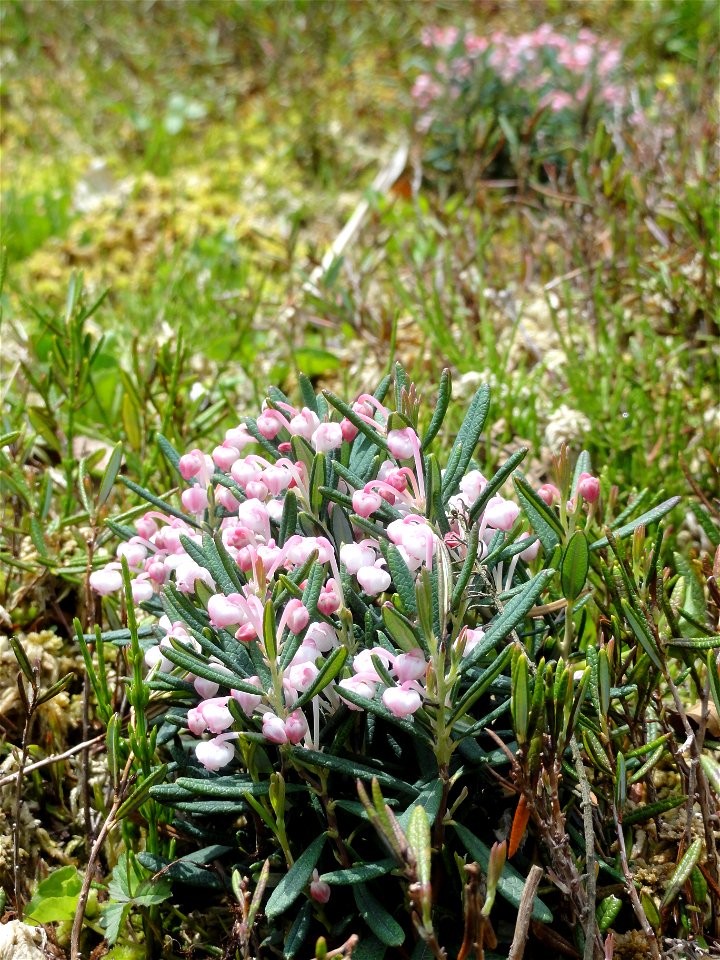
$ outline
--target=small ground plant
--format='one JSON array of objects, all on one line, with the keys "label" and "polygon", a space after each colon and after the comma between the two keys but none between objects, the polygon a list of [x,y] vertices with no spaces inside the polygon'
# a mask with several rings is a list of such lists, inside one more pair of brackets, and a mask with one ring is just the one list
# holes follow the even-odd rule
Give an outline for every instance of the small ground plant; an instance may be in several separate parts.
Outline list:
[{"label": "small ground plant", "polygon": [[[619,491],[598,481],[584,453],[572,467],[565,448],[556,460],[554,481],[535,490],[518,471],[526,451],[520,450],[488,480],[473,457],[489,415],[489,390],[478,389],[444,464],[433,449],[450,402],[450,376],[444,373],[434,413],[427,419],[413,385],[399,365],[394,379],[349,403],[302,380],[302,408],[274,388],[257,419],[245,418],[210,454],[196,449],[181,456],[163,439],[160,444],[183,486],[181,508],[125,479],[153,508],[111,527],[123,538],[114,560],[90,575],[114,632],[78,637],[106,724],[116,797],[95,848],[119,822],[130,840],[130,813],[145,819],[146,851],[128,854],[135,874],[103,907],[108,938],[116,939],[134,902],[146,905],[145,937],[158,936],[151,914],[169,893],[158,882],[234,892],[236,920],[228,932],[228,956],[520,956],[528,939],[592,958],[612,955],[613,937],[634,936],[657,958],[665,935],[701,941],[718,877],[714,827],[719,767],[704,741],[709,712],[720,691],[712,618],[696,569],[679,559],[682,577],[669,579],[661,520],[678,498],[654,505],[645,498],[620,507]],[[103,676],[103,649],[109,641],[125,646],[131,673],[126,693],[133,711],[126,737]],[[677,862],[638,883],[632,871],[663,843],[669,815],[682,834]],[[690,726],[687,684],[701,709],[700,730]],[[82,910],[77,914],[73,950],[78,952]],[[676,775],[658,778],[672,759]],[[151,616],[138,622],[136,605]]]}]

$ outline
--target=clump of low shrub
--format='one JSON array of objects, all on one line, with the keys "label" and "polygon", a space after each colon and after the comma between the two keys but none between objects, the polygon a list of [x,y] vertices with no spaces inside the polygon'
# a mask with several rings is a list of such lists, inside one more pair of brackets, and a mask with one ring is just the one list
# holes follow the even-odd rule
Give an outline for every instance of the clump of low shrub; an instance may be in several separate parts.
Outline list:
[{"label": "clump of low shrub", "polygon": [[[652,505],[647,493],[627,503],[607,477],[595,475],[584,452],[573,466],[563,448],[548,482],[536,489],[521,474],[522,448],[489,479],[475,459],[491,404],[487,387],[478,389],[446,459],[435,452],[452,391],[445,371],[434,411],[426,415],[413,384],[399,365],[394,379],[349,403],[301,378],[302,406],[272,388],[258,418],[246,418],[212,450],[180,454],[159,438],[181,487],[181,508],[125,479],[152,507],[110,525],[122,539],[115,559],[89,577],[114,631],[78,637],[107,731],[115,798],[104,830],[121,823],[127,846],[141,846],[129,814],[145,820],[145,852],[129,852],[147,939],[158,935],[151,916],[170,891],[152,899],[153,884],[171,882],[176,903],[190,885],[215,904],[223,890],[237,900],[227,934],[228,956],[507,956],[511,940],[542,952],[551,942],[590,958],[612,955],[613,937],[630,933],[658,958],[664,934],[700,941],[715,874],[713,821],[720,771],[712,743],[705,743],[708,712],[720,693],[712,618],[718,615],[702,584],[702,570],[679,558],[680,579],[669,571],[662,520],[679,498]],[[110,641],[127,648],[130,725],[123,733],[102,673],[103,648]],[[119,906],[112,898],[103,908],[111,940],[119,937],[133,905],[131,890]],[[647,864],[671,848],[669,869],[652,874]],[[697,699],[705,724],[690,726],[689,705]]]},{"label": "clump of low shrub", "polygon": [[561,32],[545,22],[533,30],[518,35],[496,30],[488,35],[467,34],[453,27],[426,29],[422,39],[426,54],[419,59],[419,70],[411,90],[418,112],[418,129],[427,136],[426,163],[437,171],[458,173],[458,169],[497,177],[558,174],[601,122],[613,130],[628,122],[637,125],[644,121],[638,95],[626,82],[620,41],[602,38],[585,27],[573,35]]}]

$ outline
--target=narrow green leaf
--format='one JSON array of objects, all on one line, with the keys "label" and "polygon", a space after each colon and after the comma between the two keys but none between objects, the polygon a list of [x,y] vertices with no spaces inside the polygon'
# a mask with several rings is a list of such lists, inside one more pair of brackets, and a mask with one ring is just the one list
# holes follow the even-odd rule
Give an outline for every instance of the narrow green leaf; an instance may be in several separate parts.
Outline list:
[{"label": "narrow green leaf", "polygon": [[469,513],[470,522],[474,523],[484,510],[490,500],[504,484],[528,453],[528,448],[518,448],[496,472],[489,481],[484,491],[471,507]]},{"label": "narrow green leaf", "polygon": [[443,422],[450,402],[452,390],[451,374],[449,368],[444,368],[441,374],[438,390],[438,397],[437,402],[433,416],[426,432],[422,440],[422,450],[426,451],[432,443],[441,428]]},{"label": "narrow green leaf", "polygon": [[[497,885],[499,894],[517,909],[520,904],[525,880],[507,861]],[[481,867],[486,874],[488,869],[491,850],[466,828],[453,822],[453,827],[469,854]],[[533,903],[532,918],[543,923],[551,923],[553,918],[550,910],[537,896]]]},{"label": "narrow green leaf", "polygon": [[684,804],[687,799],[683,796],[666,799],[653,804],[644,805],[626,813],[623,817],[623,827],[631,826],[637,823],[642,823],[659,816]]},{"label": "narrow green leaf", "polygon": [[312,842],[297,859],[272,893],[265,908],[265,913],[268,919],[272,920],[286,911],[303,891],[309,881],[322,853],[326,840],[326,836],[324,832]]},{"label": "narrow green leaf", "polygon": [[417,877],[421,885],[429,890],[431,873],[431,840],[430,825],[425,808],[421,805],[416,805],[412,811],[407,829],[407,839],[416,860],[417,868]]},{"label": "narrow green leaf", "polygon": [[351,867],[322,874],[319,879],[331,885],[351,885],[368,881],[387,874],[397,867],[394,857],[373,863],[359,863]]},{"label": "narrow green leaf", "polygon": [[300,697],[294,705],[294,709],[299,709],[324,690],[335,678],[340,673],[347,658],[347,650],[344,648],[337,648],[326,660],[317,676],[311,686]]},{"label": "narrow green leaf", "polygon": [[116,816],[116,820],[122,820],[144,803],[150,796],[151,788],[165,778],[168,770],[168,765],[164,764],[157,768],[147,777],[140,784],[126,800],[122,803],[117,812]]},{"label": "narrow green leaf", "polygon": [[[667,500],[621,527],[613,531],[616,540],[621,540],[632,534],[637,527],[641,525],[647,526],[652,523],[660,519],[672,510],[680,501],[682,497],[676,496]],[[600,549],[608,545],[608,537],[603,537],[590,545],[590,550],[593,551]]]},{"label": "narrow green leaf", "polygon": [[354,779],[369,780],[376,778],[378,782],[395,790],[417,796],[418,790],[412,786],[383,771],[352,760],[305,748],[292,747],[289,751],[295,761],[311,768],[315,766],[322,766],[330,769],[341,775],[348,776]]},{"label": "narrow green leaf", "polygon": [[32,686],[35,682],[35,676],[24,648],[18,639],[14,636],[9,636],[8,641],[21,670]]},{"label": "narrow green leaf", "polygon": [[122,462],[123,450],[122,442],[118,442],[113,449],[104,472],[101,482],[99,492],[97,498],[97,508],[102,507],[108,498],[116,479]]},{"label": "narrow green leaf", "polygon": [[359,883],[352,888],[357,908],[362,918],[376,937],[384,944],[388,946],[399,946],[404,943],[405,935],[402,928],[368,889],[364,883]]},{"label": "narrow green leaf", "polygon": [[691,843],[677,867],[672,877],[665,894],[661,903],[661,909],[666,908],[675,898],[684,885],[700,858],[702,852],[703,842],[699,836]]},{"label": "narrow green leaf", "polygon": [[75,671],[67,674],[39,695],[36,704],[40,705],[51,700],[66,688],[76,676]]},{"label": "narrow green leaf", "polygon": [[643,616],[631,606],[625,598],[622,598],[622,609],[628,622],[630,625],[635,636],[653,664],[658,670],[662,671],[663,667],[658,648],[654,638]]},{"label": "narrow green leaf", "polygon": [[560,568],[562,590],[566,599],[573,601],[578,597],[584,588],[589,568],[589,562],[590,556],[587,538],[583,530],[577,530],[570,538],[564,550]]},{"label": "narrow green leaf", "polygon": [[556,570],[549,568],[539,573],[524,585],[522,591],[512,597],[506,605],[504,611],[493,620],[485,632],[485,638],[465,657],[467,666],[474,665],[491,649],[508,636],[525,618],[535,604],[537,599],[554,576]]},{"label": "narrow green leaf", "polygon": [[452,457],[453,450],[461,449],[462,453],[450,474],[448,468],[443,479],[443,498],[445,502],[456,490],[460,480],[465,474],[476,447],[485,424],[490,404],[490,388],[486,385],[482,385],[475,394],[469,405],[462,425],[458,433],[450,455]]},{"label": "narrow green leaf", "polygon": [[200,524],[192,517],[177,509],[165,501],[154,495],[124,475],[120,475],[120,479],[128,488],[163,512],[182,520],[190,526],[200,529]]},{"label": "narrow green leaf", "polygon": [[564,536],[564,532],[558,518],[552,509],[538,495],[522,477],[514,476],[513,481],[519,501],[533,529],[538,536],[543,547],[546,557],[551,557],[554,550]]},{"label": "narrow green leaf", "polygon": [[409,614],[417,613],[415,590],[415,581],[399,551],[396,546],[386,541],[381,540],[380,545],[387,564],[387,568],[393,579],[393,583],[405,610]]}]

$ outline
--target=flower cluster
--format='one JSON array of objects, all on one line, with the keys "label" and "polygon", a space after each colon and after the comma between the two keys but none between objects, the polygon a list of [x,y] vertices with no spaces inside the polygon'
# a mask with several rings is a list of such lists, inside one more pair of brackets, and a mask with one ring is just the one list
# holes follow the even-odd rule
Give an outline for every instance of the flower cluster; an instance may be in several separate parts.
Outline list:
[{"label": "flower cluster", "polygon": [[[182,511],[151,510],[135,521],[135,533],[117,547],[117,558],[90,576],[91,587],[100,595],[116,594],[123,586],[122,564],[127,564],[133,601],[155,610],[160,599],[166,611],[159,619],[160,643],[149,648],[144,658],[154,677],[181,673],[200,699],[187,713],[186,729],[198,739],[195,750],[198,761],[209,770],[218,770],[232,761],[239,728],[258,732],[269,744],[320,747],[321,720],[344,706],[361,711],[364,701],[379,700],[394,718],[410,718],[433,698],[428,689],[429,654],[413,641],[400,648],[377,630],[360,638],[357,611],[374,611],[380,616],[399,574],[413,583],[424,573],[466,558],[470,528],[476,529],[476,556],[481,560],[509,535],[528,545],[492,568],[498,591],[510,589],[518,563],[532,563],[541,544],[523,526],[519,505],[497,493],[485,497],[488,481],[477,468],[462,474],[447,498],[442,525],[430,520],[427,463],[418,431],[374,396],[363,394],[347,410],[348,416],[333,419],[326,404],[298,409],[280,400],[267,401],[259,417],[227,431],[223,442],[208,454],[196,448],[177,458],[177,471],[188,485],[181,495]],[[484,630],[463,625],[453,643],[456,659],[470,655],[484,637]],[[369,440],[382,452],[364,483],[354,472],[359,458],[366,457]],[[583,476],[577,495],[591,502],[597,498],[597,480]],[[558,492],[547,484],[538,493],[549,504]],[[318,471],[334,480],[334,487],[318,484]],[[322,502],[327,523],[313,520]],[[194,671],[177,653],[198,663]]]},{"label": "flower cluster", "polygon": [[451,96],[459,96],[463,87],[481,70],[490,70],[500,82],[539,99],[538,106],[555,112],[582,108],[593,94],[608,106],[623,106],[628,98],[619,73],[622,62],[621,48],[617,41],[601,39],[592,31],[583,27],[574,38],[558,32],[550,24],[542,24],[534,30],[516,35],[496,31],[486,37],[472,34],[461,35],[456,28],[428,28],[423,35],[423,45],[433,50],[437,56],[433,72],[420,73],[413,88],[413,96],[421,109],[426,109],[449,90]]}]

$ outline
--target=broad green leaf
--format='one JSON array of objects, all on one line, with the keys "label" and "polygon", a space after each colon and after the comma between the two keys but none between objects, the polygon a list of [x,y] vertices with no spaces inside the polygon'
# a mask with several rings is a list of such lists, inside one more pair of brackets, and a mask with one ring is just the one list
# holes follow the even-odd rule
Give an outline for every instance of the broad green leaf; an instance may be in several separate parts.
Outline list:
[{"label": "broad green leaf", "polygon": [[578,597],[584,588],[589,568],[589,548],[586,535],[582,530],[578,530],[570,537],[563,554],[560,569],[562,590],[566,599],[573,601]]},{"label": "broad green leaf", "polygon": [[419,640],[409,620],[397,611],[391,602],[386,602],[382,609],[383,621],[390,637],[401,650],[408,652],[420,645]]},{"label": "broad green leaf", "polygon": [[405,935],[402,928],[369,890],[363,882],[353,886],[353,892],[357,908],[361,916],[372,932],[380,941],[388,946],[399,946],[404,943]]},{"label": "broad green leaf", "polygon": [[601,901],[596,912],[596,921],[601,933],[605,933],[613,923],[619,913],[622,906],[622,900],[614,895],[610,895]]},{"label": "broad green leaf", "polygon": [[[520,904],[525,880],[510,864],[506,862],[497,886],[498,893],[517,909]],[[472,833],[466,828],[459,824],[453,824],[454,829],[470,855],[481,867],[487,874],[490,855],[490,849]],[[544,923],[551,923],[553,918],[550,909],[536,896],[533,907],[532,918]]]},{"label": "broad green leaf", "polygon": [[303,891],[309,881],[322,853],[326,840],[326,834],[324,833],[314,839],[293,864],[272,893],[265,908],[267,919],[272,920],[286,911]]}]

